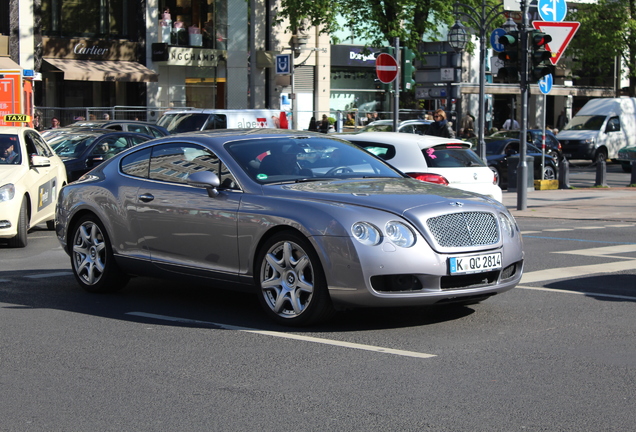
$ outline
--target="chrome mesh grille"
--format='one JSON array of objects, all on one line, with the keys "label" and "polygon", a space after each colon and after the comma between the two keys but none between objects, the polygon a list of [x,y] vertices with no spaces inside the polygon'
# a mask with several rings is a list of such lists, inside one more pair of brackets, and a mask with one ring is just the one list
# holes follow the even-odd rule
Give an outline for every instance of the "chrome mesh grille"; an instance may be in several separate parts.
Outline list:
[{"label": "chrome mesh grille", "polygon": [[499,240],[499,233],[495,217],[492,213],[478,212],[465,212],[444,215],[428,219],[427,222],[428,227],[438,244],[443,247],[458,247],[481,246],[496,244]]}]

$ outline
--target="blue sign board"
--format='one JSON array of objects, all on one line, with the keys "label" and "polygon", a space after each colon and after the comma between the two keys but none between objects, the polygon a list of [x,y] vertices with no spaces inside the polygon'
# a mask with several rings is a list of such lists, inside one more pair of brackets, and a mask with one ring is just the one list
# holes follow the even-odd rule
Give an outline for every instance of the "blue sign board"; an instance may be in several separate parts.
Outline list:
[{"label": "blue sign board", "polygon": [[552,74],[548,74],[539,80],[538,83],[539,90],[544,94],[548,94],[550,92],[553,85],[553,78]]},{"label": "blue sign board", "polygon": [[545,21],[554,22],[560,22],[564,20],[567,13],[567,5],[565,0],[539,0],[538,5],[538,9],[540,17]]},{"label": "blue sign board", "polygon": [[276,56],[276,74],[291,74],[291,54],[281,54]]},{"label": "blue sign board", "polygon": [[491,33],[490,40],[492,46],[494,51],[499,52],[503,52],[505,48],[503,47],[505,46],[499,43],[499,38],[507,33],[506,32],[505,30],[501,28],[497,28]]}]

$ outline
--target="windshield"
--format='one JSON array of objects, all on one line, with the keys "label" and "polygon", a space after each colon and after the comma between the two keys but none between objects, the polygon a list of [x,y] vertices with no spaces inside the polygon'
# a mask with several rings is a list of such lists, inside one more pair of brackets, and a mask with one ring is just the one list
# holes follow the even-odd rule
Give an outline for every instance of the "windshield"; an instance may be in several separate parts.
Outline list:
[{"label": "windshield", "polygon": [[392,132],[393,128],[392,124],[378,124],[368,125],[364,127],[359,131],[361,132]]},{"label": "windshield", "polygon": [[588,116],[582,116],[576,115],[562,130],[591,130],[596,131],[600,130],[607,116],[600,115]]},{"label": "windshield", "polygon": [[201,130],[209,116],[209,114],[199,113],[173,113],[175,114],[166,113],[158,120],[157,125],[164,127],[172,134],[184,132],[197,131]]},{"label": "windshield", "polygon": [[17,135],[1,134],[0,137],[0,164],[21,164],[20,149],[20,143]]},{"label": "windshield", "polygon": [[337,140],[319,137],[285,137],[279,138],[237,141],[226,144],[227,150],[250,177],[261,184],[283,182],[306,181],[340,178],[391,177],[399,178],[403,176],[371,154],[353,145]]},{"label": "windshield", "polygon": [[65,134],[53,138],[48,142],[52,149],[61,157],[78,157],[85,152],[85,151],[92,143],[96,139],[96,135],[80,134]]},{"label": "windshield", "polygon": [[447,145],[441,145],[421,150],[424,156],[428,167],[445,168],[483,167],[486,165],[473,150],[464,145],[455,145],[449,144]]}]

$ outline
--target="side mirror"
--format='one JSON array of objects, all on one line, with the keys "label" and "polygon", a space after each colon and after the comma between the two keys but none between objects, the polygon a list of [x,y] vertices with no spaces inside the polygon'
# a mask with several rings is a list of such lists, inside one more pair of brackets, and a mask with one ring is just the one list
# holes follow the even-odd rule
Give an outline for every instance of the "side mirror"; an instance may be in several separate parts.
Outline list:
[{"label": "side mirror", "polygon": [[31,157],[31,163],[32,167],[48,167],[51,165],[50,160],[49,158],[43,156],[33,155]]},{"label": "side mirror", "polygon": [[218,189],[217,189],[220,185],[220,181],[218,176],[214,172],[208,171],[199,171],[189,175],[187,180],[187,184],[195,187],[204,188],[207,190],[208,194],[211,198],[216,198],[219,194]]}]

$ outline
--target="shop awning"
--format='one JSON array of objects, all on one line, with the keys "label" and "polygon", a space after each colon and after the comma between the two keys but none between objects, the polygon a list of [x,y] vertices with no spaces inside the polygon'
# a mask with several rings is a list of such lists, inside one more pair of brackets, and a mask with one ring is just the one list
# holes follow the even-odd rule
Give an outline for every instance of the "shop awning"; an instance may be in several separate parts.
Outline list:
[{"label": "shop awning", "polygon": [[22,67],[15,62],[9,57],[2,56],[1,58],[0,56],[0,69],[10,69],[15,70],[22,69]]},{"label": "shop awning", "polygon": [[112,81],[135,82],[158,82],[158,74],[140,63],[131,61],[100,61],[65,59],[57,59],[45,58],[44,60],[52,66],[64,72],[64,80],[71,80],[94,81]]}]

